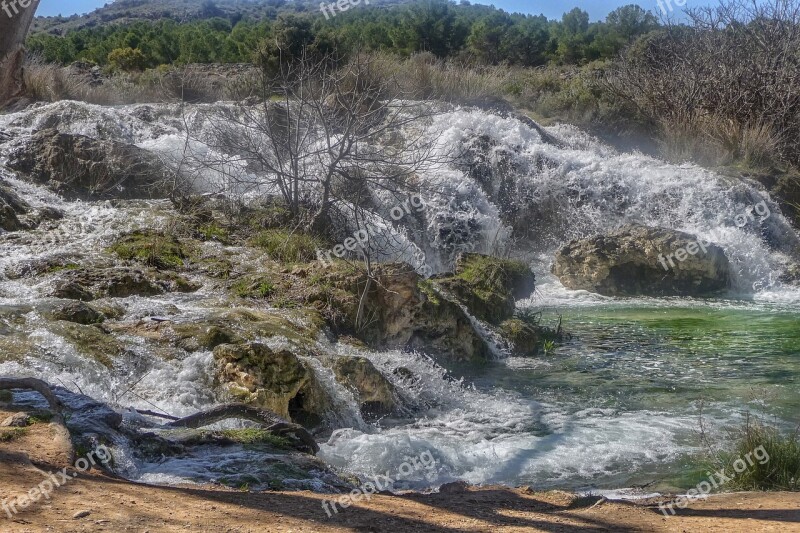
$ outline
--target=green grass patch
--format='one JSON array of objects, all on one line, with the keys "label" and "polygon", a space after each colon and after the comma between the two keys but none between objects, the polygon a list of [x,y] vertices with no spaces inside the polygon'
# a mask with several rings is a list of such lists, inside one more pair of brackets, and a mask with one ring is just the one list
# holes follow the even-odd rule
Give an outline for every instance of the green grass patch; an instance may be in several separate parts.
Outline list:
[{"label": "green grass patch", "polygon": [[133,232],[123,236],[109,248],[122,259],[140,262],[149,266],[161,269],[176,269],[184,266],[184,261],[191,255],[186,247],[175,238],[156,231],[146,230]]},{"label": "green grass patch", "polygon": [[28,428],[12,427],[14,428],[0,428],[0,442],[10,442],[19,438],[23,436],[28,432]]},{"label": "green grass patch", "polygon": [[271,258],[277,261],[288,263],[308,262],[316,258],[316,250],[326,248],[326,244],[322,240],[302,232],[279,229],[269,229],[260,232],[251,239],[251,245],[265,250]]},{"label": "green grass patch", "polygon": [[726,473],[731,479],[725,486],[725,490],[792,491],[800,491],[800,428],[787,433],[749,417],[743,427],[729,434],[734,442],[733,449],[717,456],[711,467],[717,470],[724,468]]}]

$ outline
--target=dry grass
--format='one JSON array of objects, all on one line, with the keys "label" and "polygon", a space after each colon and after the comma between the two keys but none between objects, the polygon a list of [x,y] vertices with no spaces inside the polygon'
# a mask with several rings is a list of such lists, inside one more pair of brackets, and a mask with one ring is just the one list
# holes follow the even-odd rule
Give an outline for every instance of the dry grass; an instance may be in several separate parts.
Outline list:
[{"label": "dry grass", "polygon": [[182,101],[197,102],[212,102],[229,98],[233,84],[241,81],[241,76],[227,77],[213,72],[213,67],[189,66],[180,68],[164,67],[143,72],[103,74],[98,81],[94,80],[88,70],[82,70],[74,66],[64,67],[46,63],[34,58],[26,64],[24,76],[28,97],[40,101],[76,100],[101,105]]}]

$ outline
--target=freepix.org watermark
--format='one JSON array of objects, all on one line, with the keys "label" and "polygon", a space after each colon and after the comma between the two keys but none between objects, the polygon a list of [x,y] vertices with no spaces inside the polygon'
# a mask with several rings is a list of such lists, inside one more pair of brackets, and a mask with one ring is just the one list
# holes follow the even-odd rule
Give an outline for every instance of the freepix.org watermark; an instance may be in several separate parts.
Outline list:
[{"label": "freepix.org watermark", "polygon": [[20,8],[23,10],[27,8],[32,4],[33,0],[2,0],[0,3],[0,7],[6,14],[10,18],[12,18],[20,13]]},{"label": "freepix.org watermark", "polygon": [[665,16],[670,12],[674,11],[673,3],[679,7],[683,7],[687,4],[687,0],[657,0],[657,4],[660,9]]},{"label": "freepix.org watermark", "polygon": [[[713,239],[719,241],[717,231],[711,231],[709,235],[709,239],[698,239],[697,241],[689,243],[685,248],[677,248],[674,253],[659,256],[659,261],[666,272],[670,267],[674,268],[676,266],[673,258],[680,262],[685,261],[690,256],[695,256],[701,249],[705,254]],[[737,228],[744,228],[748,223],[756,221],[756,215],[759,217],[758,222],[762,222],[771,216],[771,212],[765,201],[762,201],[734,217],[734,222]]]},{"label": "freepix.org watermark", "polygon": [[[717,489],[732,479],[723,468],[716,472],[706,472],[707,479],[699,483],[693,488],[687,491],[685,495],[679,496],[671,501],[658,504],[659,508],[664,515],[668,517],[676,514],[674,507],[681,509],[686,508],[692,498],[696,498],[705,499],[712,489]],[[749,452],[743,457],[738,458],[732,464],[734,471],[738,474],[743,473],[747,468],[755,465],[753,458],[760,464],[763,465],[770,461],[770,456],[762,444],[761,446]]]},{"label": "freepix.org watermark", "polygon": [[[361,0],[339,0],[336,2],[324,3],[323,1],[320,5],[320,11],[325,15],[326,19],[336,16],[336,8],[341,12],[347,11],[350,7],[354,7],[361,4]],[[363,0],[365,6],[370,4],[369,0]]]},{"label": "freepix.org watermark", "polygon": [[325,499],[321,504],[329,519],[333,514],[338,514],[337,504],[344,508],[365,499],[370,501],[372,494],[391,488],[396,480],[409,477],[416,472],[424,469],[428,471],[428,477],[434,476],[436,461],[430,451],[426,451],[400,464],[393,478],[387,469],[386,474],[380,474],[372,477],[373,481],[367,481],[349,493],[341,496],[334,501]]},{"label": "freepix.org watermark", "polygon": [[43,498],[48,500],[55,489],[64,485],[78,476],[78,472],[85,472],[95,465],[97,460],[104,464],[108,463],[112,457],[110,452],[106,446],[100,444],[99,446],[74,462],[74,467],[77,471],[69,475],[66,466],[59,472],[51,472],[36,486],[30,489],[26,494],[12,498],[4,498],[0,504],[9,519],[13,518],[16,514]]},{"label": "freepix.org watermark", "polygon": [[[376,225],[368,225],[364,228],[353,232],[351,236],[347,238],[341,243],[328,250],[316,249],[316,259],[326,267],[330,267],[333,262],[332,256],[338,258],[342,258],[350,252],[354,252],[359,249],[365,250],[370,238],[382,230]],[[420,196],[416,194],[412,194],[401,203],[393,207],[389,212],[390,219],[395,222],[399,222],[406,216],[414,212],[420,212],[424,210],[426,204]],[[425,264],[423,256],[423,264],[417,271],[424,276],[429,276],[432,270]]]}]

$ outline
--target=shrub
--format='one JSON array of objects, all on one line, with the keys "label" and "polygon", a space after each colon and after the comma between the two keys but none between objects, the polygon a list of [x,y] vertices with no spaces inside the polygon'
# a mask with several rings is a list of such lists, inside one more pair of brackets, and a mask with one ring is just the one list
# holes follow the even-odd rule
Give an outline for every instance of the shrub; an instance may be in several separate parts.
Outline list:
[{"label": "shrub", "polygon": [[125,71],[141,71],[145,69],[146,65],[146,58],[142,51],[137,48],[125,47],[127,48],[117,48],[111,51],[108,55],[108,63],[111,69]]}]

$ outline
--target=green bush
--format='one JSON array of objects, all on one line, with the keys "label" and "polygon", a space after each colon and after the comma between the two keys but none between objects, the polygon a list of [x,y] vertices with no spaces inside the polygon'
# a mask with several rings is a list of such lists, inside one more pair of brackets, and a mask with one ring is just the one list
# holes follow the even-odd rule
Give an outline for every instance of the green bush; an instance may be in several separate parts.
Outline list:
[{"label": "green bush", "polygon": [[143,52],[137,48],[124,47],[126,48],[117,48],[111,51],[108,55],[108,64],[113,70],[130,71],[141,71],[145,69],[147,61]]}]

